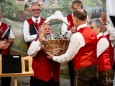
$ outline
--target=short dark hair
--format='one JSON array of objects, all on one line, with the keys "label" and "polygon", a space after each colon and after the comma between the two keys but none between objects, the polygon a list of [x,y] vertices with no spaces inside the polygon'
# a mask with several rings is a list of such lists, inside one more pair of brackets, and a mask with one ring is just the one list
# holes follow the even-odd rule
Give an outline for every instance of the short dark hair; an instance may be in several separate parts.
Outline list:
[{"label": "short dark hair", "polygon": [[83,4],[82,1],[78,0],[76,0],[72,2],[72,7],[74,4],[78,4],[81,8],[83,8]]},{"label": "short dark hair", "polygon": [[87,18],[87,14],[86,10],[82,9],[78,9],[74,11],[73,14],[73,15],[82,21],[85,21]]}]

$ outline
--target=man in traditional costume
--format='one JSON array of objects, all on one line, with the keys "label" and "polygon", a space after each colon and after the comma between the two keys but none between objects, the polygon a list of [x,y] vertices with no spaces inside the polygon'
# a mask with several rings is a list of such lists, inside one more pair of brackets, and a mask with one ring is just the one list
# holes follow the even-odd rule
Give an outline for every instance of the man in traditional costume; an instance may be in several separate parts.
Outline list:
[{"label": "man in traditional costume", "polygon": [[[71,37],[72,33],[74,33],[76,28],[75,27],[73,21],[73,12],[77,9],[83,9],[83,5],[81,1],[80,0],[76,0],[74,1],[73,1],[71,6],[72,12],[72,13],[67,15],[65,18],[66,20],[70,25],[68,26],[64,23],[63,23],[61,31],[62,35],[65,35],[63,34],[68,33]],[[68,64],[69,71],[70,79],[71,86],[74,86],[74,70],[72,61],[69,61]]]},{"label": "man in traditional costume", "polygon": [[90,29],[87,24],[87,12],[83,9],[77,9],[77,10],[73,12],[73,18],[74,24],[76,28],[76,32],[73,34],[72,35],[70,41],[69,46],[67,50],[64,54],[57,56],[51,55],[53,54],[47,53],[49,54],[49,58],[54,60],[55,61],[61,63],[59,62],[63,62],[72,60],[73,62],[74,69],[75,73],[74,80],[75,78],[75,82],[74,86],[95,86],[96,82],[95,81],[97,78],[96,73],[97,75],[96,66],[96,52],[97,38],[95,32]]},{"label": "man in traditional costume", "polygon": [[28,55],[31,55],[33,58],[32,67],[34,72],[34,76],[32,77],[31,78],[30,86],[59,86],[60,69],[60,64],[58,62],[54,62],[53,60],[47,58],[47,55],[42,48],[42,44],[41,44],[44,39],[44,35],[49,34],[51,33],[51,29],[50,25],[43,24],[40,29],[39,33],[39,37],[31,43],[29,48],[28,51]]},{"label": "man in traditional costume", "polygon": [[[10,47],[13,42],[15,38],[13,32],[11,28],[11,26],[7,25],[9,24],[4,23],[1,21],[2,15],[2,10],[0,10],[0,41],[4,41],[5,43],[5,45],[1,48],[0,49],[0,54],[5,55],[10,55]],[[2,83],[1,81],[2,85],[3,86],[11,86],[11,77],[2,77],[1,79]]]},{"label": "man in traditional costume", "polygon": [[97,35],[97,40],[98,38],[97,43],[97,62],[98,66],[97,64],[98,70],[98,82],[97,86],[111,86],[111,83],[113,82],[111,82],[113,78],[112,63],[111,65],[110,55],[111,57],[110,52],[109,44],[110,45],[109,39],[105,36],[104,35],[102,31],[104,31],[102,29],[102,25],[101,21],[97,18],[98,19],[92,19],[90,23],[90,26]]}]

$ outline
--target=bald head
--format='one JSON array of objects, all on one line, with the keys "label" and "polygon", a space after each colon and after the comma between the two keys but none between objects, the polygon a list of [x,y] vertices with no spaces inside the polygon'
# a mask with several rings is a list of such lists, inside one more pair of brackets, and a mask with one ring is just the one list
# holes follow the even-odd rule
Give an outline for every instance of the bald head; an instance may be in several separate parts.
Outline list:
[{"label": "bald head", "polygon": [[31,5],[31,9],[33,6],[37,6],[41,7],[40,4],[36,3],[34,3]]},{"label": "bald head", "polygon": [[79,20],[84,21],[87,19],[87,12],[83,9],[78,9],[73,12],[74,17],[78,18]]}]

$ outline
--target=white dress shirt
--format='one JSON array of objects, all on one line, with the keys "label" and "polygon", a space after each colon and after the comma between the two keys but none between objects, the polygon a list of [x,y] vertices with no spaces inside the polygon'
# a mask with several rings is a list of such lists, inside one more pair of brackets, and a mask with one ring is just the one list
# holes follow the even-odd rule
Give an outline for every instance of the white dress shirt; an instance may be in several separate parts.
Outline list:
[{"label": "white dress shirt", "polygon": [[[109,47],[109,43],[107,39],[105,38],[101,38],[97,43],[97,57],[98,57]],[[104,34],[102,33],[101,33],[97,35],[97,39]]]},{"label": "white dress shirt", "polygon": [[[31,42],[36,38],[37,34],[33,35],[30,35],[29,28],[29,24],[26,19],[24,22],[23,28],[24,40],[27,42]],[[37,19],[37,23],[40,23],[40,17],[37,18],[33,17],[32,18],[33,22],[36,22]]]},{"label": "white dress shirt", "polygon": [[[67,31],[71,36],[72,34],[70,30],[68,30],[68,27],[64,22],[62,25],[61,32],[62,35],[64,35]],[[69,23],[66,16],[65,19],[70,25],[70,21]],[[72,14],[71,14],[72,16],[74,15]]]},{"label": "white dress shirt", "polygon": [[[15,37],[11,28],[10,27],[10,31],[9,38],[11,38],[15,39]],[[0,22],[0,27],[1,25],[1,20]]]},{"label": "white dress shirt", "polygon": [[[65,52],[66,53],[59,56],[55,56],[54,55],[53,60],[58,62],[61,63],[59,62],[64,62],[72,60],[76,54],[77,54],[81,47],[82,48],[84,45],[85,47],[85,42],[84,38],[82,34],[78,32],[74,33],[71,37],[69,45],[67,51]],[[87,24],[83,24],[79,26],[78,26],[77,30],[81,29],[82,28],[87,26]]]},{"label": "white dress shirt", "polygon": [[109,24],[107,25],[106,26],[107,30],[110,35],[110,40],[114,40],[115,42],[115,28],[113,27]]},{"label": "white dress shirt", "polygon": [[109,40],[111,41],[111,45],[114,46],[115,44],[115,28],[113,27],[109,24],[107,26],[106,24],[107,31],[104,32],[104,34],[105,36],[109,34],[110,35]]},{"label": "white dress shirt", "polygon": [[27,52],[28,54],[29,55],[33,57],[36,55],[41,48],[41,42],[40,44],[39,40],[35,41],[31,41],[33,42],[31,43],[29,48]]}]

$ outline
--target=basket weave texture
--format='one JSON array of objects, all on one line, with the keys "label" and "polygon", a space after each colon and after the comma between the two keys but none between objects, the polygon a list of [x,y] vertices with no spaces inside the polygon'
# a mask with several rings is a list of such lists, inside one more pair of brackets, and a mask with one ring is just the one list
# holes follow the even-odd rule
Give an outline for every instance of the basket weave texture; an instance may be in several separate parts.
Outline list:
[{"label": "basket weave texture", "polygon": [[63,39],[58,39],[54,40],[50,40],[46,41],[44,40],[42,43],[42,47],[46,53],[47,52],[48,52],[56,56],[60,55],[65,53],[67,49],[69,44],[69,40]]}]

